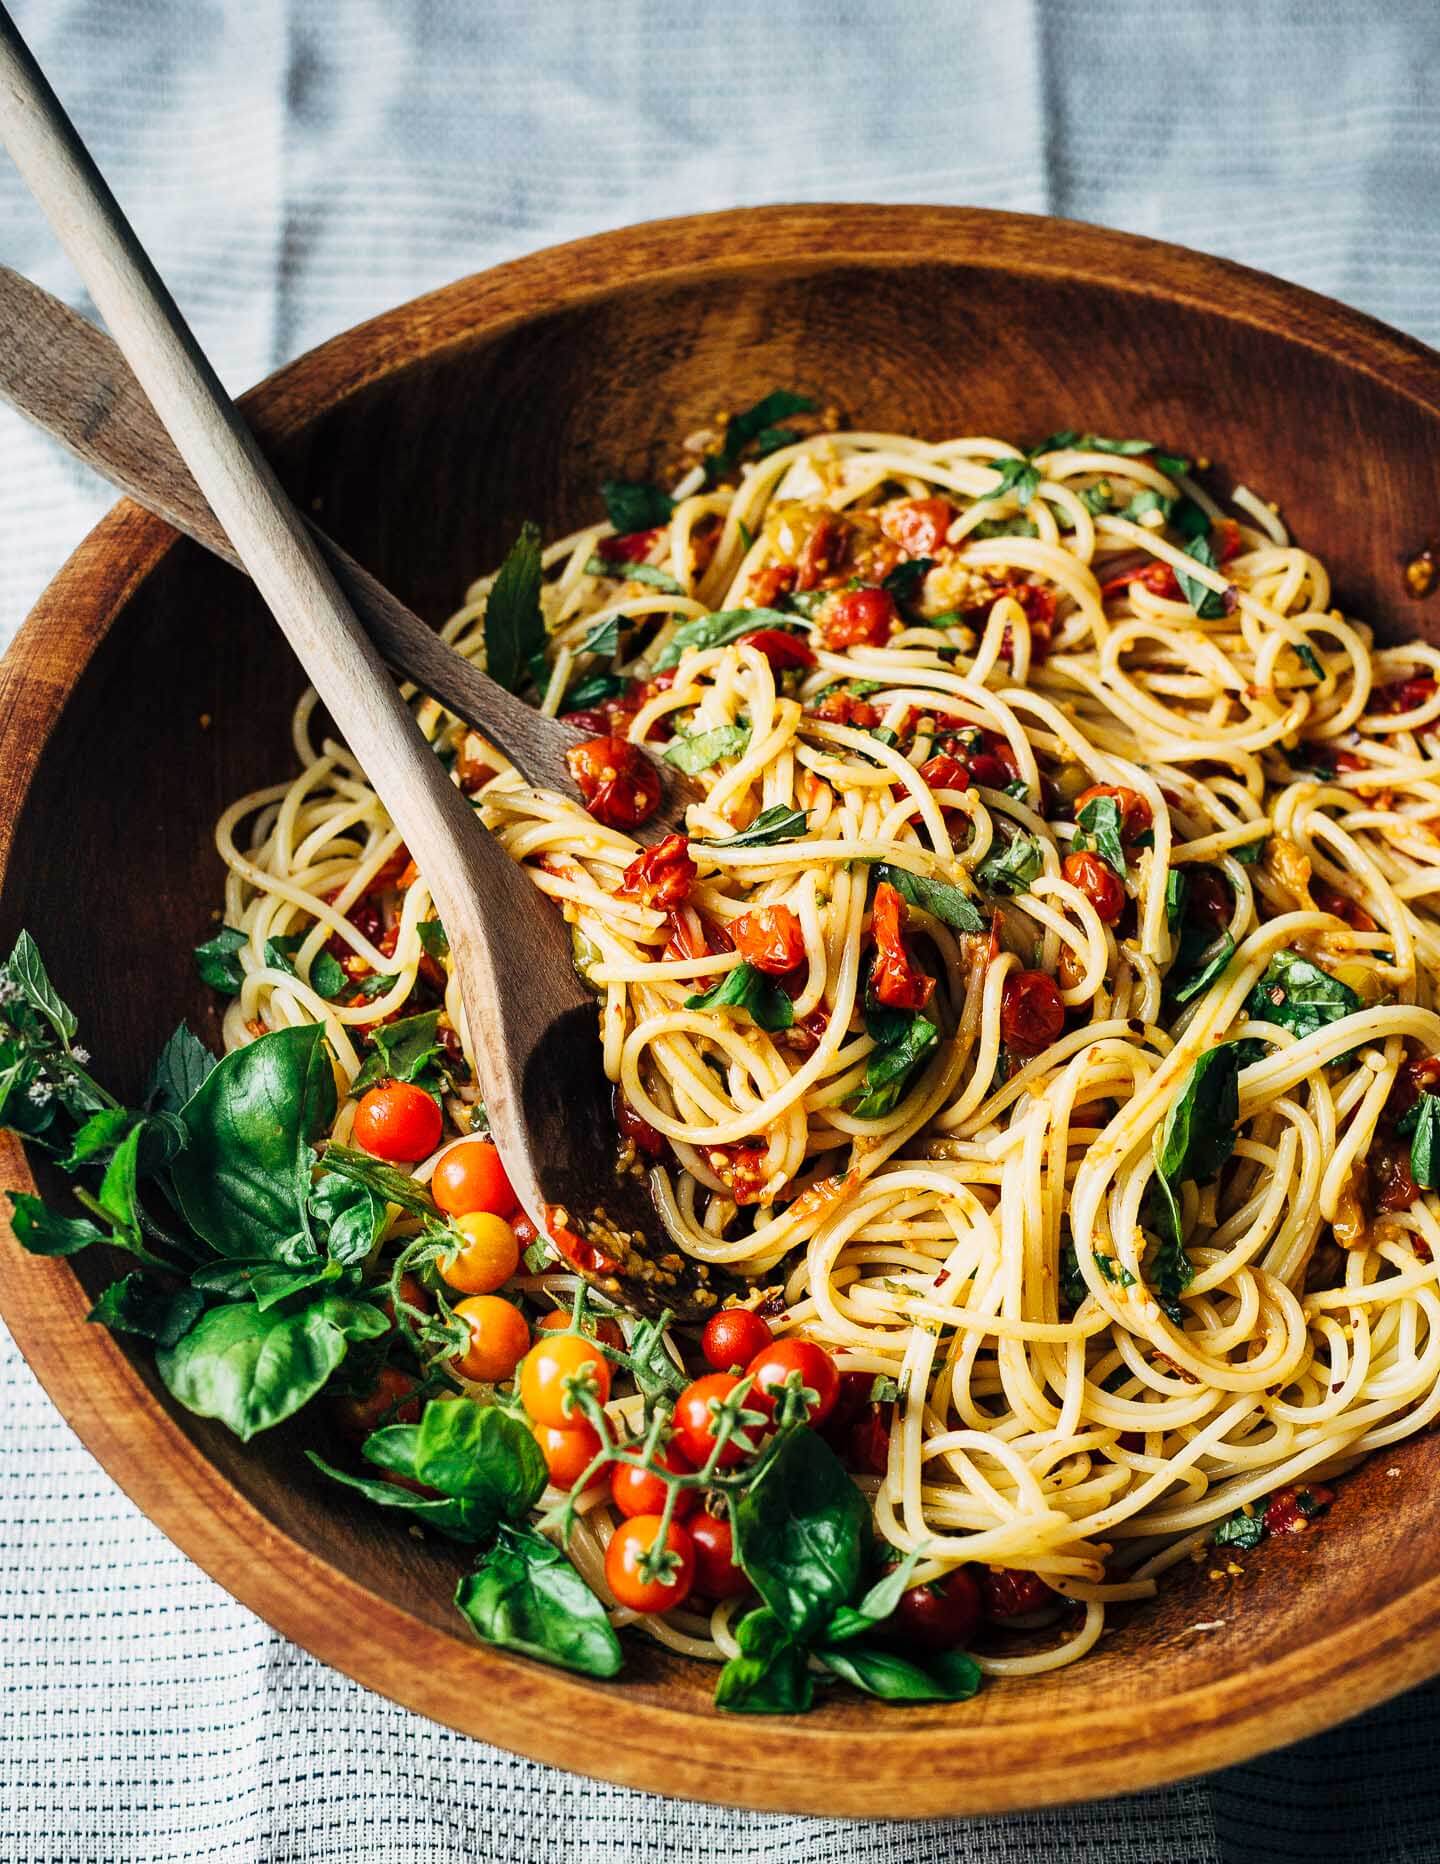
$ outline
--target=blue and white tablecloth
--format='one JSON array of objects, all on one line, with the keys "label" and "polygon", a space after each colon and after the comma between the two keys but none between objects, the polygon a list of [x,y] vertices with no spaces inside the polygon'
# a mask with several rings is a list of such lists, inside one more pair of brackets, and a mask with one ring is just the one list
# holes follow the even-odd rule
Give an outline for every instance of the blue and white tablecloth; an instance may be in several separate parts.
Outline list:
[{"label": "blue and white tablecloth", "polygon": [[[731,0],[710,10],[648,0],[21,0],[15,14],[231,388],[240,390],[300,349],[415,293],[548,242],[661,214],[788,199],[942,201],[1054,212],[1146,232],[1243,260],[1344,299],[1440,345],[1440,7],[1432,0],[952,0]],[[624,1858],[920,1864],[953,1859],[985,1864],[1245,1864],[1267,1859],[1397,1864],[1440,1859],[1440,1689],[1422,1691],[1318,1742],[1205,1781],[1055,1814],[967,1822],[872,1826],[712,1811],[588,1782],[488,1750],[385,1703],[292,1648],[212,1584],[140,1516],[81,1449],[0,1334],[0,1864],[351,1864],[603,1864]],[[80,469],[0,412],[0,644],[110,498]],[[79,303],[73,276],[0,157],[0,259]]]}]

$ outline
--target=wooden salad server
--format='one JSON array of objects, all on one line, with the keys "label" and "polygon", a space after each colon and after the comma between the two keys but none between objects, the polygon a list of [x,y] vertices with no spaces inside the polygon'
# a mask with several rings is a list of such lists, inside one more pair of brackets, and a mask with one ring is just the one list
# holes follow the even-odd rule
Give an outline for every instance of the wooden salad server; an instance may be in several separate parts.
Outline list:
[{"label": "wooden salad server", "polygon": [[[0,137],[54,228],[201,493],[427,878],[449,937],[487,1113],[520,1202],[542,1232],[563,1225],[584,1239],[579,1267],[614,1299],[651,1313],[665,1306],[692,1318],[717,1304],[702,1267],[679,1254],[665,1236],[643,1176],[616,1173],[617,1137],[601,1056],[595,1002],[574,972],[568,929],[480,822],[428,746],[316,540],[292,504],[228,396],[10,18],[0,6]],[[390,618],[405,613],[373,583]],[[73,389],[83,406],[89,382]]]}]

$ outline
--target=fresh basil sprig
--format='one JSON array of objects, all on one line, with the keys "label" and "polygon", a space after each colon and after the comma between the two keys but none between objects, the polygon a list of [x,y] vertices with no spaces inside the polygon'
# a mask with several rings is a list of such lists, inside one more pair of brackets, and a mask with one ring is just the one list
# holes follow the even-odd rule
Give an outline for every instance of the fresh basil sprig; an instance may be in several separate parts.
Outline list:
[{"label": "fresh basil sprig", "polygon": [[608,558],[596,554],[587,561],[585,568],[587,574],[632,582],[653,587],[665,594],[680,596],[685,593],[683,586],[673,575],[657,566]]},{"label": "fresh basil sprig", "polygon": [[962,933],[976,934],[988,931],[988,921],[969,897],[954,885],[914,873],[890,863],[879,863],[875,869],[875,881],[891,884],[908,903],[918,907]]}]

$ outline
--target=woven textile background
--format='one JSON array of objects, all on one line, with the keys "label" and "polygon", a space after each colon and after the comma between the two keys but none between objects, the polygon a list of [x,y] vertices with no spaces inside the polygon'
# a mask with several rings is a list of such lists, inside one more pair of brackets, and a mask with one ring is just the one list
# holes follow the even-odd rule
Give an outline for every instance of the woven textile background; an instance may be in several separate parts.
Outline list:
[{"label": "woven textile background", "polygon": [[[22,0],[14,11],[230,386],[237,390],[341,327],[456,276],[558,239],[664,213],[785,199],[941,201],[1041,210],[1127,227],[1235,257],[1345,299],[1440,345],[1440,9],[1433,0],[1054,0],[887,0],[737,0],[709,11],[652,0]],[[1206,1781],[1067,1812],[969,1823],[873,1826],[716,1812],[585,1782],[474,1745],[371,1696],[286,1644],[209,1582],[132,1508],[81,1449],[0,1335],[0,1864],[232,1864],[547,1864],[632,1858],[909,1864],[1085,1859],[1086,1864],[1244,1864],[1271,1858],[1398,1864],[1440,1858],[1440,1690],[1423,1691],[1323,1740]],[[104,490],[10,417],[0,414],[0,643],[108,500]],[[79,303],[70,271],[0,157],[0,259]]]}]

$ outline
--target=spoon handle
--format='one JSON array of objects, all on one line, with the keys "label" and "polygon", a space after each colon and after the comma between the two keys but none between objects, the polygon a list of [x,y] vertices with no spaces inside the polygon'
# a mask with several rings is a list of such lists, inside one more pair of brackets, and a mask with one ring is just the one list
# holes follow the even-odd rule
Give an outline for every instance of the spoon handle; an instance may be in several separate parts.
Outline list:
[{"label": "spoon handle", "polygon": [[[243,570],[240,559],[113,340],[63,302],[11,269],[0,265],[0,397],[124,492],[215,554]],[[576,794],[565,756],[581,735],[514,695],[453,649],[312,521],[304,519],[337,582],[388,665],[484,734],[537,786]],[[686,805],[702,793],[682,775],[662,763],[667,792],[659,810],[635,837],[650,843],[683,824]]]},{"label": "spoon handle", "polygon": [[544,1222],[543,1200],[520,1106],[520,1067],[538,1037],[536,997],[547,998],[541,1030],[558,1007],[586,1002],[569,960],[568,940],[558,916],[543,910],[528,881],[476,818],[416,729],[415,722],[309,533],[212,369],[7,13],[0,6],[0,136],[49,219],[208,503],[432,887],[455,957],[485,1101],[517,1193],[532,1216]]}]

